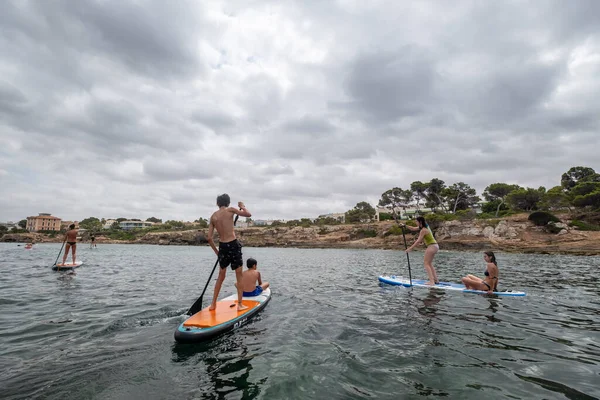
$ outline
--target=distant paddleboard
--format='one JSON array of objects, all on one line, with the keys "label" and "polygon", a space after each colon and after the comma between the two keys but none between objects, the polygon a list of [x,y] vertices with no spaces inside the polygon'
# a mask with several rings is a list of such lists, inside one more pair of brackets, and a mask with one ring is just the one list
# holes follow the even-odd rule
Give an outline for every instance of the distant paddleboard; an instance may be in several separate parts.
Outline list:
[{"label": "distant paddleboard", "polygon": [[76,263],[72,263],[58,264],[52,267],[52,270],[54,271],[67,270],[71,270],[79,267],[84,263],[81,261],[77,261]]},{"label": "distant paddleboard", "polygon": [[215,310],[209,311],[207,307],[198,312],[187,319],[176,329],[174,336],[176,341],[180,343],[191,343],[204,341],[231,330],[236,329],[244,325],[259,312],[264,308],[271,298],[271,292],[269,287],[259,295],[251,297],[243,297],[242,302],[248,309],[241,311],[237,311],[237,293],[229,296],[217,302],[217,306]]},{"label": "distant paddleboard", "polygon": [[[441,282],[435,285],[428,285],[426,280],[413,279],[411,284],[409,278],[397,277],[392,275],[390,276],[379,276],[379,281],[387,284],[406,287],[433,288],[445,290],[458,291],[465,293],[488,294],[488,292],[486,291],[467,289],[464,285],[450,282]],[[491,292],[495,295],[500,296],[526,296],[526,292],[514,291],[503,291],[501,292]]]}]

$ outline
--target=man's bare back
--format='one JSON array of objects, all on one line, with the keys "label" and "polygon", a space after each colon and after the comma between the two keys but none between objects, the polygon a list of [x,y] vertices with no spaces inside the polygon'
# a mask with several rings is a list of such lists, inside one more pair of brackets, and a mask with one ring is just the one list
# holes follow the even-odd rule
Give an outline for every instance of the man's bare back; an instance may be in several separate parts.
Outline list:
[{"label": "man's bare back", "polygon": [[250,292],[254,291],[257,285],[257,282],[262,283],[260,279],[260,273],[256,270],[247,270],[243,272],[242,279],[242,290],[246,292]]},{"label": "man's bare back", "polygon": [[219,241],[226,243],[230,242],[236,239],[234,228],[234,223],[233,216],[237,214],[237,210],[231,206],[227,208],[222,208],[213,213],[211,217],[211,222],[214,227],[217,231],[219,236]]}]

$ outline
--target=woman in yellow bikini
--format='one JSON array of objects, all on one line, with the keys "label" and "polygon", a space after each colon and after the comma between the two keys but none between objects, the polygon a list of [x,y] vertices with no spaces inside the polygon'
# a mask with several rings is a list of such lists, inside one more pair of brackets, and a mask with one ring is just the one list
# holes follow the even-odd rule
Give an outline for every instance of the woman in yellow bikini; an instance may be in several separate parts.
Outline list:
[{"label": "woman in yellow bikini", "polygon": [[438,284],[439,282],[436,272],[433,266],[433,260],[435,255],[439,250],[439,246],[436,241],[431,230],[424,217],[416,217],[418,227],[411,227],[404,224],[400,225],[412,231],[419,231],[419,236],[410,247],[406,249],[407,254],[417,245],[424,242],[427,247],[424,257],[424,266],[429,278],[428,284],[431,285]]}]

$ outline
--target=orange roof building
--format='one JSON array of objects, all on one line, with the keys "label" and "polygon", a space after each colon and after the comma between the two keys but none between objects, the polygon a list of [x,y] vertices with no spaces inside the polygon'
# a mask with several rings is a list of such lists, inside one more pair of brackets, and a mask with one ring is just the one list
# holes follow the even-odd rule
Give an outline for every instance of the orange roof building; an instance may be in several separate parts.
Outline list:
[{"label": "orange roof building", "polygon": [[31,232],[46,231],[60,231],[61,227],[61,218],[55,217],[48,213],[39,213],[39,216],[33,216],[27,217],[27,230]]}]

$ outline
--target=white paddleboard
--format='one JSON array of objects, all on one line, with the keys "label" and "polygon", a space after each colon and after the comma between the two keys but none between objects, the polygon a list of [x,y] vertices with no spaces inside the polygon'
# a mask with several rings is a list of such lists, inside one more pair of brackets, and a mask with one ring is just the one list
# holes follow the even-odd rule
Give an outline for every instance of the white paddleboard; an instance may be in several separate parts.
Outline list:
[{"label": "white paddleboard", "polygon": [[77,261],[73,264],[74,263],[57,264],[51,268],[55,271],[61,270],[65,270],[74,269],[79,267],[84,263],[81,261]]},{"label": "white paddleboard", "polygon": [[[464,293],[487,294],[489,293],[486,291],[468,289],[462,284],[447,282],[439,282],[439,284],[433,285],[428,285],[426,280],[412,279],[412,286],[409,279],[392,275],[390,276],[379,276],[379,281],[387,284],[399,286],[410,287],[431,288],[454,291],[459,291]],[[502,296],[526,296],[526,292],[514,291],[503,291],[501,292],[492,292],[493,295]]]}]

